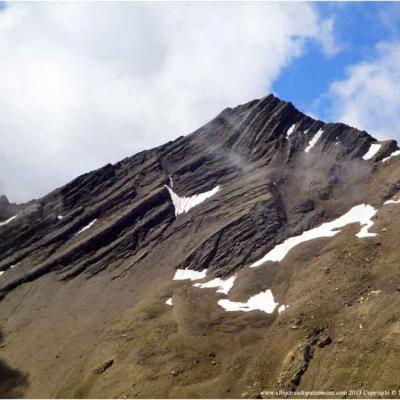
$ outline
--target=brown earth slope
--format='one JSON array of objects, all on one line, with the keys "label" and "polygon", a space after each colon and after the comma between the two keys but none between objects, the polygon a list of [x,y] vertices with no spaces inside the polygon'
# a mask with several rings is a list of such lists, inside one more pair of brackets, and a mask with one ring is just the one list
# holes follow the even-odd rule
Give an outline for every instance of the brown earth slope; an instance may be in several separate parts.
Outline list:
[{"label": "brown earth slope", "polygon": [[[190,397],[247,397],[268,396],[268,390],[301,390],[400,389],[400,285],[399,264],[400,204],[382,204],[389,199],[396,199],[400,190],[400,156],[382,161],[398,148],[395,141],[382,142],[378,152],[369,160],[362,159],[376,140],[367,133],[341,124],[325,124],[302,114],[290,104],[271,96],[226,110],[196,132],[82,176],[21,209],[13,220],[0,222],[0,393],[1,397]],[[362,202],[378,209],[369,231],[377,236],[359,238],[355,234],[360,231],[360,223],[348,224],[336,236],[307,241],[293,248],[280,263],[268,261],[257,268],[248,267],[284,240],[339,217]],[[227,311],[217,303],[221,298],[244,303],[252,296],[270,288],[277,304],[290,306],[283,312]],[[221,190],[186,213],[175,216],[174,205],[165,186],[172,181],[175,194],[189,196],[221,186]],[[236,274],[236,281],[228,294],[192,286],[216,277],[226,279]],[[207,269],[207,277],[197,282],[172,280],[177,268],[201,271]],[[322,128],[323,133],[309,152],[309,143]]]}]

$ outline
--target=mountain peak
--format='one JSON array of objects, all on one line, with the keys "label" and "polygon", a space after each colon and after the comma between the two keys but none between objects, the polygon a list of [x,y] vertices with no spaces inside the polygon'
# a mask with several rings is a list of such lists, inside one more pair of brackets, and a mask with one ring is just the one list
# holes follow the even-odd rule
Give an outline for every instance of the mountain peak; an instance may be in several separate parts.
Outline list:
[{"label": "mountain peak", "polygon": [[[307,370],[323,366],[328,373],[317,383],[327,390],[342,378],[344,363],[336,354],[344,354],[339,338],[357,338],[345,348],[376,343],[378,329],[383,337],[390,337],[394,328],[388,321],[396,321],[398,270],[388,261],[398,259],[397,238],[400,218],[394,208],[400,194],[400,154],[395,141],[378,141],[367,133],[340,123],[324,123],[299,112],[292,104],[271,95],[225,110],[193,133],[83,175],[9,215],[0,224],[0,315],[6,346],[1,356],[23,377],[29,377],[29,386],[23,388],[25,397],[226,397],[248,397],[248,387],[255,388],[258,397],[263,389],[278,386],[292,390],[315,385]],[[372,385],[388,366],[377,357],[377,365],[357,380]],[[396,342],[386,341],[388,354],[396,354]],[[393,358],[389,366],[398,372],[397,359]],[[2,196],[0,203],[9,206],[8,199]],[[366,314],[366,299],[372,305]],[[332,352],[323,352],[326,346],[332,346]],[[376,324],[366,321],[368,313]],[[274,363],[264,363],[273,356]]]}]

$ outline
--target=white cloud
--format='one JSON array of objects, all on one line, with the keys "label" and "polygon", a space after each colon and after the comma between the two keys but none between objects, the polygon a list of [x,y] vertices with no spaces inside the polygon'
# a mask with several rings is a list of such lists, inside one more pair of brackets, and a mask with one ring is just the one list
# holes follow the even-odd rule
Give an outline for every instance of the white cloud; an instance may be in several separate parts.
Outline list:
[{"label": "white cloud", "polygon": [[17,200],[24,200],[41,195],[81,173],[154,146],[196,129],[223,109],[265,95],[282,69],[302,53],[305,40],[321,41],[326,52],[331,53],[336,49],[332,36],[332,22],[319,21],[317,13],[310,4],[302,3],[281,4],[277,3],[177,3],[160,4],[126,3],[12,3],[0,12],[0,106],[1,112],[0,127],[1,147],[0,191]]},{"label": "white cloud", "polygon": [[334,34],[334,18],[329,18],[321,22],[319,29],[320,31],[318,39],[321,45],[324,52],[327,56],[331,57],[337,54],[341,51],[341,47],[337,41]]},{"label": "white cloud", "polygon": [[342,121],[350,125],[366,130],[373,135],[382,139],[400,138],[400,61],[400,42],[386,43],[377,45],[377,54],[375,58],[349,67],[347,71],[347,77],[343,80],[334,82],[329,89],[328,97],[333,106],[332,111],[333,119]]}]

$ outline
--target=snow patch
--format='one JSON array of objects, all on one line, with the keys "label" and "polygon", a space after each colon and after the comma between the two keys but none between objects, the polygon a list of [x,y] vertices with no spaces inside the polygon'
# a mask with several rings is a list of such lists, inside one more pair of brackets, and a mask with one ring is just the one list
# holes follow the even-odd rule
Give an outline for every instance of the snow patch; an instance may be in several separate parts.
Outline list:
[{"label": "snow patch", "polygon": [[57,216],[58,220],[62,220],[64,217],[65,216],[59,215]]},{"label": "snow patch", "polygon": [[307,153],[313,148],[321,137],[323,133],[323,129],[319,129],[319,130],[313,137],[310,141],[308,145],[304,151]]},{"label": "snow patch", "polygon": [[5,221],[1,222],[0,221],[0,226],[6,225],[7,224],[14,220],[16,217],[17,219],[17,215],[15,215],[11,217]]},{"label": "snow patch", "polygon": [[172,299],[173,298],[170,298],[166,300],[165,304],[172,306],[173,306]]},{"label": "snow patch", "polygon": [[279,314],[281,314],[290,306],[288,305],[281,304],[283,305],[279,306],[278,311]]},{"label": "snow patch", "polygon": [[76,236],[90,228],[97,220],[98,219],[95,219],[93,220],[87,225],[80,229],[75,235]]},{"label": "snow patch", "polygon": [[397,151],[392,152],[389,156],[383,159],[382,162],[386,162],[388,160],[393,157],[399,156],[400,154],[400,150],[395,150]]},{"label": "snow patch", "polygon": [[[372,206],[368,206],[372,209],[370,217],[366,216],[363,222],[360,221],[360,225],[362,225],[360,231],[355,235],[359,238],[372,237],[374,237],[378,235],[375,233],[370,233],[369,230],[374,224],[373,220],[372,222],[372,217],[376,214],[377,210],[378,209],[374,209]],[[367,209],[366,212],[368,212]]]},{"label": "snow patch", "polygon": [[219,293],[228,294],[231,289],[233,286],[236,279],[237,275],[235,275],[225,280],[220,279],[222,278],[216,278],[208,282],[204,283],[197,283],[193,285],[193,286],[201,288],[217,288],[217,293]]},{"label": "snow patch", "polygon": [[207,273],[207,269],[201,270],[203,271],[198,271],[187,269],[177,269],[175,274],[173,278],[173,280],[191,280],[191,281],[205,278]]},{"label": "snow patch", "polygon": [[6,272],[8,270],[10,270],[14,268],[17,264],[13,265],[11,265],[7,270],[1,271],[0,272],[0,276]]},{"label": "snow patch", "polygon": [[382,292],[382,290],[381,290],[377,289],[379,290],[373,290],[368,294],[373,295],[380,295]]},{"label": "snow patch", "polygon": [[294,132],[295,128],[295,124],[291,125],[287,131],[286,136],[288,139],[293,132]]},{"label": "snow patch", "polygon": [[169,192],[170,196],[175,208],[175,215],[177,216],[184,213],[188,212],[192,208],[198,205],[215,194],[222,189],[221,188],[220,184],[209,191],[198,194],[188,197],[181,197],[174,192],[169,186],[165,185]]},{"label": "snow patch", "polygon": [[238,302],[234,302],[227,299],[220,299],[217,303],[227,311],[241,311],[248,312],[254,310],[258,310],[267,313],[272,314],[278,304],[279,303],[275,303],[272,291],[269,289],[265,291],[250,297],[246,303]]},{"label": "snow patch", "polygon": [[360,238],[374,236],[377,234],[373,233],[369,233],[368,230],[373,224],[372,218],[378,210],[369,205],[361,204],[350,209],[347,213],[333,221],[325,223],[317,227],[304,232],[300,235],[289,238],[282,243],[277,245],[262,258],[249,266],[252,267],[257,267],[268,261],[280,261],[287,255],[290,250],[299,244],[314,239],[326,237],[332,237],[339,233],[341,228],[349,224],[358,222],[362,227],[360,231],[355,235]]},{"label": "snow patch", "polygon": [[400,203],[400,199],[398,200],[393,200],[391,199],[386,201],[385,200],[384,205],[391,204],[398,204]]},{"label": "snow patch", "polygon": [[366,154],[362,157],[365,160],[369,160],[375,156],[376,154],[380,149],[382,145],[378,143],[372,143],[370,147]]}]

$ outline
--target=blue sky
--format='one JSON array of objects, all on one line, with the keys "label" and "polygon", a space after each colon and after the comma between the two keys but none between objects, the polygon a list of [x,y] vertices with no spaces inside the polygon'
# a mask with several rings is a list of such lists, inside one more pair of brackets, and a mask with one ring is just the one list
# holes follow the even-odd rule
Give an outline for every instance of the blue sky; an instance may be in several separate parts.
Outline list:
[{"label": "blue sky", "polygon": [[314,4],[320,15],[326,18],[334,18],[334,33],[339,49],[338,53],[332,56],[326,56],[316,42],[307,42],[304,54],[282,70],[280,75],[272,87],[277,95],[293,103],[301,110],[310,112],[321,118],[329,121],[332,117],[330,99],[325,96],[332,82],[346,78],[346,68],[355,64],[372,59],[376,56],[376,45],[381,42],[390,42],[398,40],[400,29],[400,3],[386,2],[323,2]]},{"label": "blue sky", "polygon": [[77,2],[0,2],[0,107],[2,114],[0,121],[0,191],[16,201],[25,201],[42,195],[81,174],[194,131],[223,110],[273,93],[291,102],[302,111],[326,121],[342,122],[367,131],[379,139],[400,138],[400,3],[348,2],[245,2],[161,2]]}]

